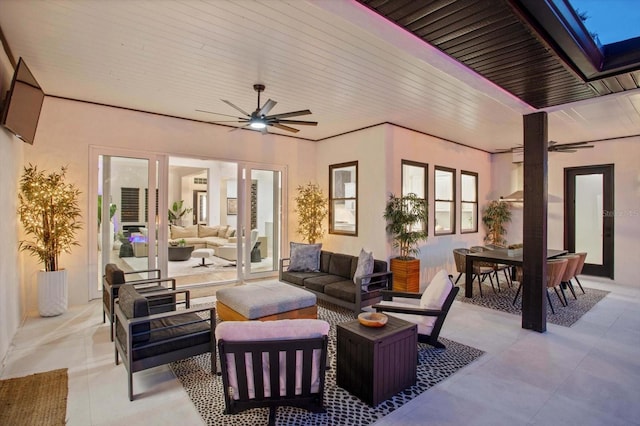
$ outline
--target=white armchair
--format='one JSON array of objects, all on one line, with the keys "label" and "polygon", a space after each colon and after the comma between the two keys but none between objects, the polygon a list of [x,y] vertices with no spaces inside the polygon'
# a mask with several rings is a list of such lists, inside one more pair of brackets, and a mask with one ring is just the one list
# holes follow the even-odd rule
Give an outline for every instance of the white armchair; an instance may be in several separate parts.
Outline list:
[{"label": "white armchair", "polygon": [[[216,256],[231,261],[237,261],[237,246],[235,237],[232,237],[231,241],[234,241],[234,243],[226,244],[222,246],[215,248],[215,252]],[[258,229],[252,229],[250,236],[251,241],[250,244],[252,250],[255,245],[258,239]]]}]

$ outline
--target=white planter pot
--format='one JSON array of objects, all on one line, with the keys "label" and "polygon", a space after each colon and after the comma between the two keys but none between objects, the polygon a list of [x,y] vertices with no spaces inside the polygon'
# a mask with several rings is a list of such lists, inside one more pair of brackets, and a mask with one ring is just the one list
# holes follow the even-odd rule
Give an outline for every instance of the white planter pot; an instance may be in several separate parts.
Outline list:
[{"label": "white planter pot", "polygon": [[44,317],[56,316],[66,312],[68,300],[67,270],[60,270],[58,271],[39,271],[37,276],[38,290],[38,306],[39,314]]}]

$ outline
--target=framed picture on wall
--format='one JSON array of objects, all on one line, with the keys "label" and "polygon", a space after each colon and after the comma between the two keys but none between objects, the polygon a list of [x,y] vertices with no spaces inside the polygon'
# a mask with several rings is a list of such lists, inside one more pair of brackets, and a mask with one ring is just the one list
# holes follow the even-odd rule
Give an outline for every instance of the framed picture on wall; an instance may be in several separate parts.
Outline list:
[{"label": "framed picture on wall", "polygon": [[227,198],[227,214],[230,215],[237,215],[237,198]]}]

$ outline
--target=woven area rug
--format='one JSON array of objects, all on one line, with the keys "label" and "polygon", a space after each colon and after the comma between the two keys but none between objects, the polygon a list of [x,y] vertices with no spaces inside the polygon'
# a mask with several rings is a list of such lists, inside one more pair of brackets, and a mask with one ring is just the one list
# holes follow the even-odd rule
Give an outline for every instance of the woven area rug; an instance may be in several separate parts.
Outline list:
[{"label": "woven area rug", "polygon": [[[577,300],[573,298],[570,290],[566,289],[565,292],[569,305],[565,307],[560,304],[560,301],[553,290],[549,290],[555,313],[552,312],[547,303],[547,322],[562,326],[570,327],[603,298],[610,292],[606,291],[588,288],[584,288],[585,294],[582,293],[577,285],[573,285],[576,291]],[[476,283],[474,283],[474,293],[473,298],[468,298],[464,297],[464,287],[460,290],[456,298],[459,301],[518,315],[522,315],[521,302],[522,293],[521,291],[514,306],[512,303],[516,293],[518,286],[516,281],[510,289],[505,283],[501,283],[501,290],[495,293],[491,287],[483,285],[483,297],[480,297]]]},{"label": "woven area rug", "polygon": [[[328,354],[331,363],[325,377],[325,391],[324,398],[326,413],[316,414],[300,409],[289,407],[279,407],[277,413],[277,425],[368,425],[382,418],[411,400],[426,390],[445,379],[483,354],[483,351],[443,338],[439,339],[446,345],[446,349],[439,349],[419,343],[418,353],[417,383],[375,407],[371,407],[336,385],[336,324],[356,319],[353,312],[342,308],[326,305],[318,306],[318,316],[331,324],[329,337]],[[225,415],[221,376],[212,376],[210,372],[210,357],[205,354],[171,364],[172,369],[184,387],[206,425],[245,425],[250,426],[267,424],[268,409],[253,409],[234,415]]]},{"label": "woven area rug", "polygon": [[0,380],[0,425],[25,426],[43,425],[52,426],[65,425],[68,384],[67,369],[59,369],[47,372],[34,374],[29,376]]}]

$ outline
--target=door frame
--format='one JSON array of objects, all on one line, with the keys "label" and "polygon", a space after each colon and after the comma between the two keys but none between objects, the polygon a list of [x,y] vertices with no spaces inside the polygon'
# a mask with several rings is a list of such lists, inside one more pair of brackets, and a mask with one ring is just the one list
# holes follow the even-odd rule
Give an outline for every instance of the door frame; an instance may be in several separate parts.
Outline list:
[{"label": "door frame", "polygon": [[565,209],[564,220],[564,246],[571,252],[575,252],[575,238],[576,234],[575,223],[575,177],[580,175],[599,174],[603,175],[603,201],[602,210],[603,222],[602,237],[603,241],[602,254],[602,265],[588,263],[588,256],[582,272],[586,275],[606,277],[614,280],[614,219],[615,215],[614,182],[614,164],[568,167],[564,169],[564,204]]}]

